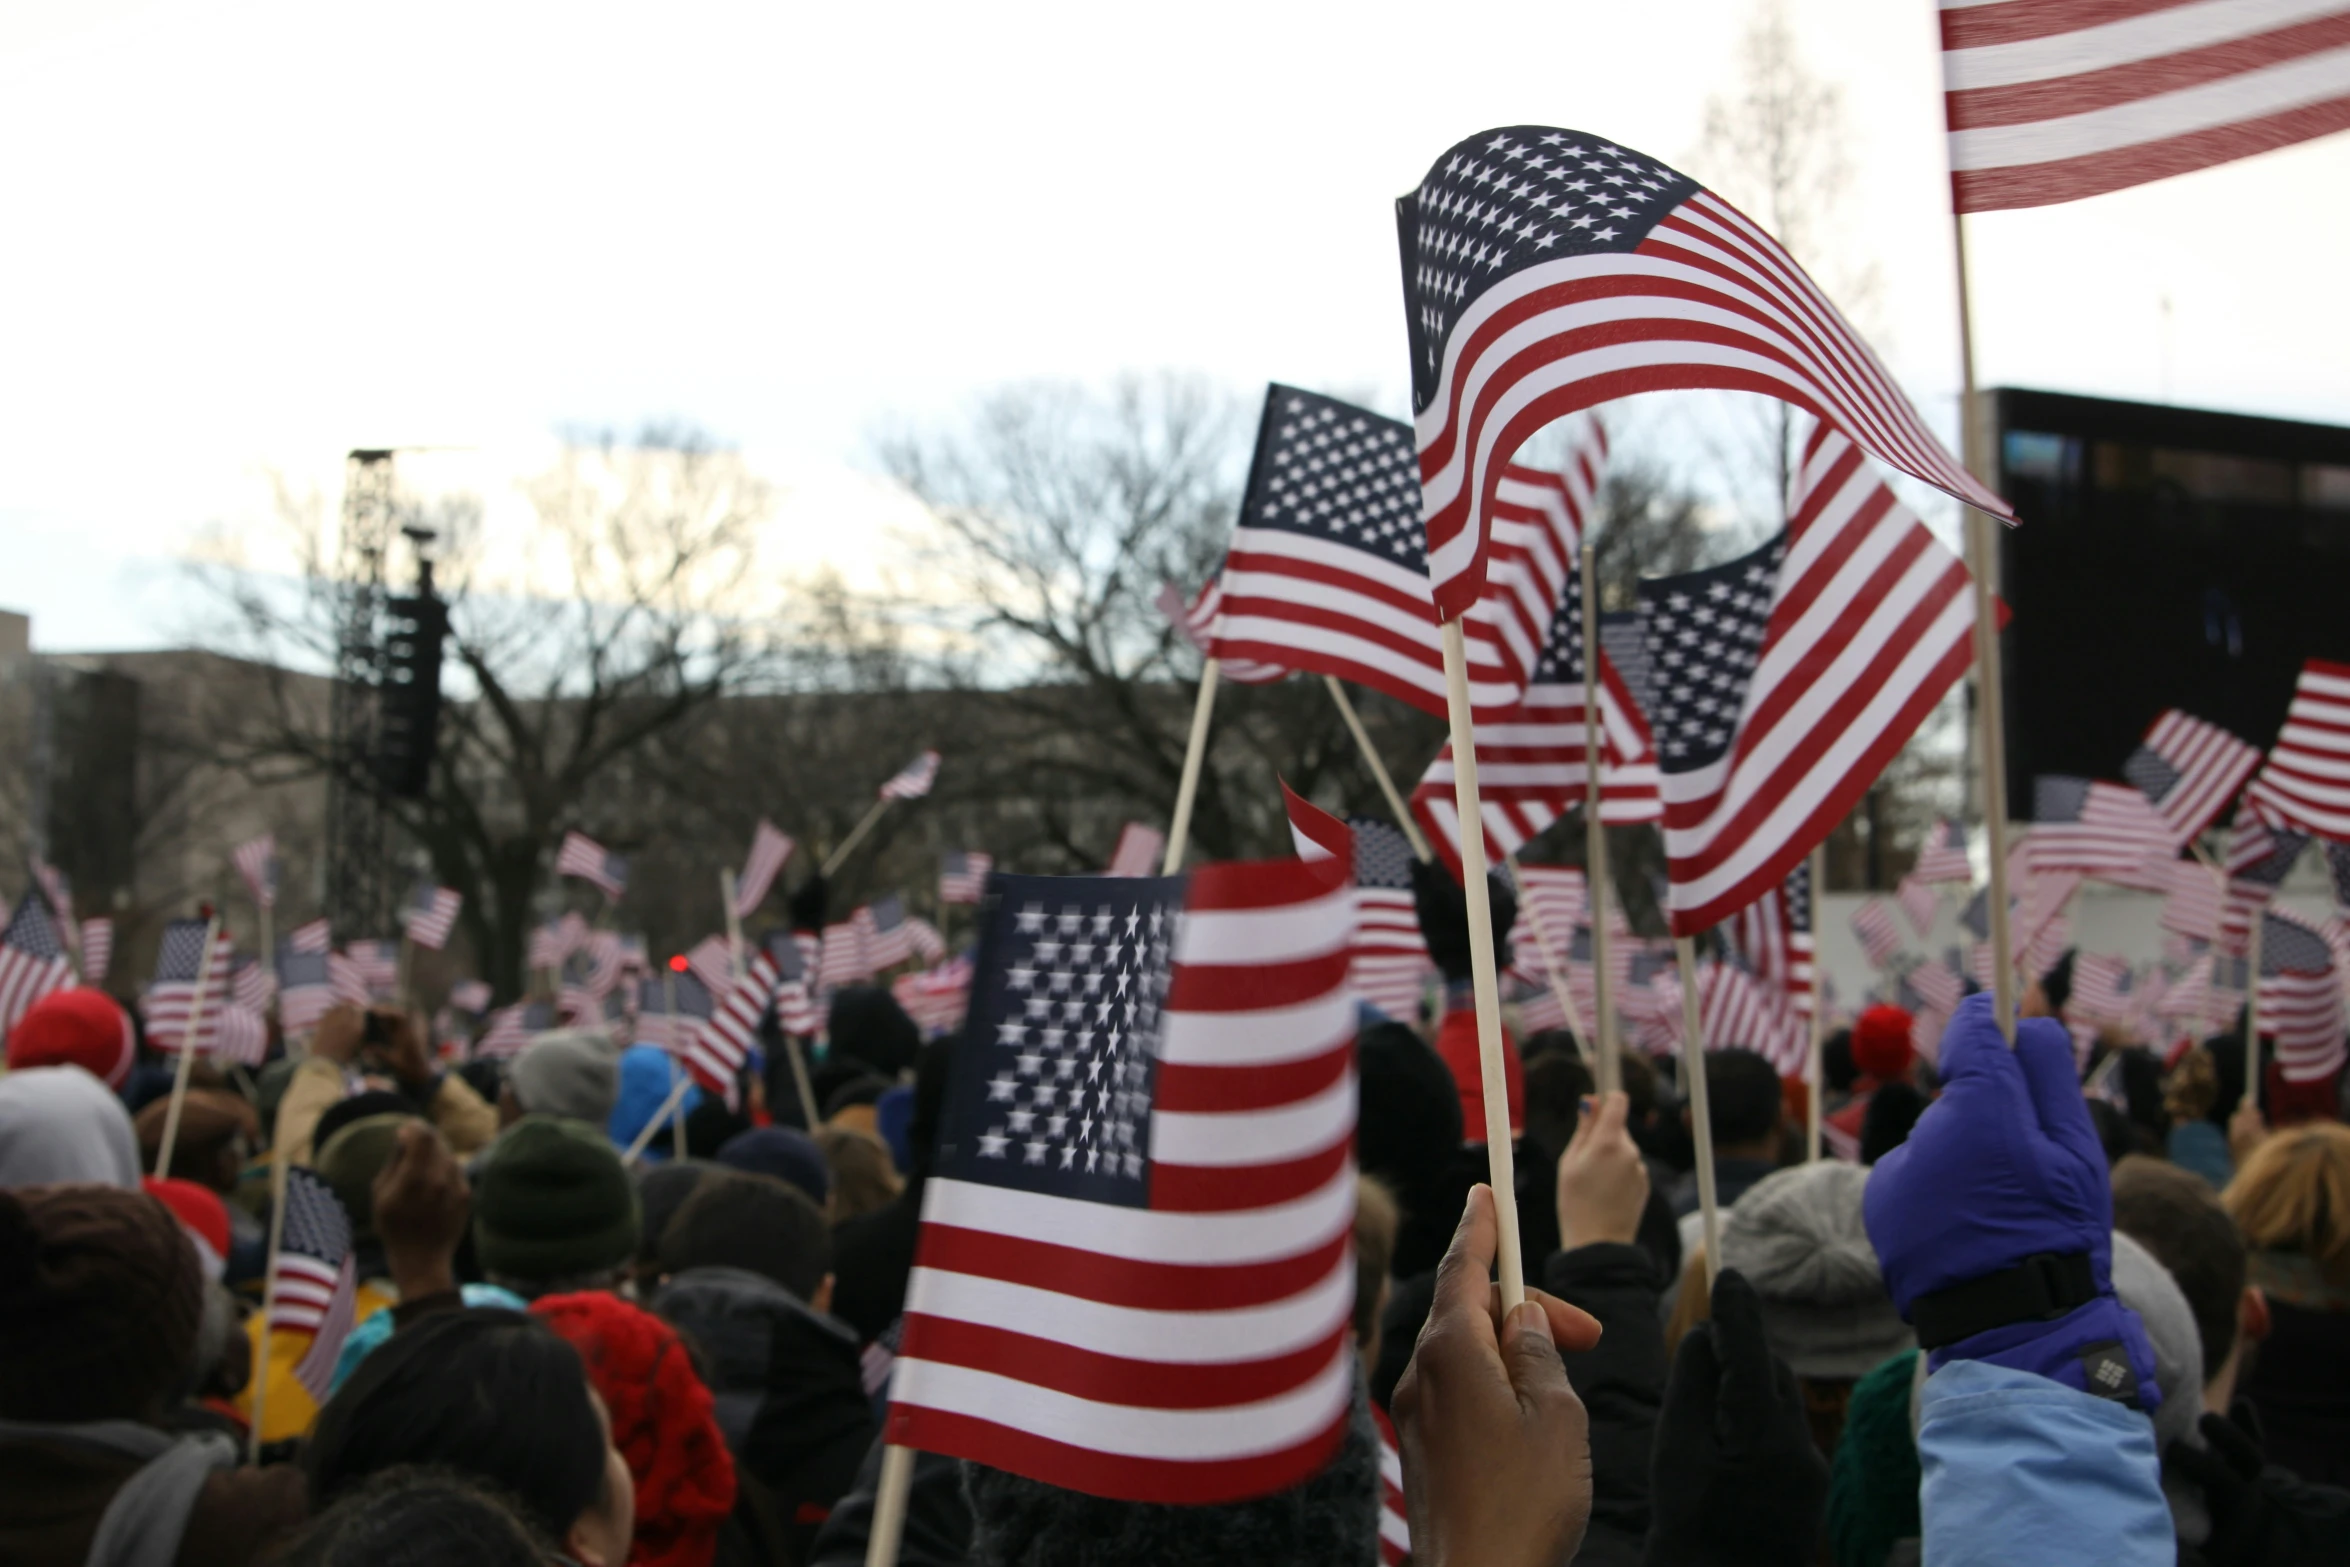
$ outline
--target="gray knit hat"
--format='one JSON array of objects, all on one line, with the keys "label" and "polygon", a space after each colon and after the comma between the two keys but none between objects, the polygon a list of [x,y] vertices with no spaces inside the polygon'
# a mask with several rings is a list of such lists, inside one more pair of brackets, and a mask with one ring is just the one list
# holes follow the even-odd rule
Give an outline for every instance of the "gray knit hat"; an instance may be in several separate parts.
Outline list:
[{"label": "gray knit hat", "polygon": [[619,1091],[619,1052],[603,1029],[563,1029],[541,1034],[510,1063],[507,1080],[525,1114],[547,1115],[604,1126],[611,1116]]},{"label": "gray knit hat", "polygon": [[1376,1567],[1379,1558],[1380,1441],[1360,1377],[1356,1379],[1348,1427],[1331,1464],[1299,1486],[1244,1502],[1199,1506],[1125,1502],[1080,1494],[976,1463],[964,1463],[964,1486],[973,1521],[967,1567],[1091,1567],[1104,1563],[1278,1563],[1285,1567]]},{"label": "gray knit hat", "polygon": [[1869,1171],[1856,1165],[1826,1159],[1776,1172],[1749,1188],[1722,1219],[1722,1265],[1744,1274],[1760,1295],[1769,1347],[1799,1376],[1818,1379],[1857,1379],[1889,1357],[1915,1347],[1915,1338],[1884,1289],[1880,1266],[1863,1224],[1862,1198]]}]

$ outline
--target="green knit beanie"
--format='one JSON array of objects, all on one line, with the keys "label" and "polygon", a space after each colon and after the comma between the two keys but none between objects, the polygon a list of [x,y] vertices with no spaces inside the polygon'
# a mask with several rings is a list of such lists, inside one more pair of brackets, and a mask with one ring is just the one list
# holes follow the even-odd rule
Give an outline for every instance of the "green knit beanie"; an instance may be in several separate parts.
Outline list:
[{"label": "green knit beanie", "polygon": [[477,1258],[487,1272],[522,1280],[562,1280],[621,1266],[633,1255],[639,1232],[638,1199],[621,1160],[602,1130],[586,1123],[528,1115],[509,1128],[489,1150],[475,1184],[473,1221]]},{"label": "green knit beanie", "polygon": [[366,1241],[375,1238],[372,1208],[372,1187],[377,1176],[390,1162],[397,1148],[399,1128],[420,1118],[407,1113],[386,1113],[363,1117],[336,1128],[315,1155],[315,1170],[329,1184],[350,1218],[355,1239]]},{"label": "green knit beanie", "polygon": [[1911,1350],[1892,1357],[1856,1382],[1849,1396],[1843,1432],[1833,1459],[1826,1527],[1837,1567],[1881,1567],[1898,1541],[1922,1538],[1919,1490],[1921,1471],[1911,1420],[1911,1403],[1919,1352]]}]

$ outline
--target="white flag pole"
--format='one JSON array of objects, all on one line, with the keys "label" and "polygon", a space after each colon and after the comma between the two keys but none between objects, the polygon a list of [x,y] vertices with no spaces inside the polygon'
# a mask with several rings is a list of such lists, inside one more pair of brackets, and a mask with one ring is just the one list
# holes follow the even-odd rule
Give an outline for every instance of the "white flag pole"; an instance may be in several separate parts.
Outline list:
[{"label": "white flag pole", "polygon": [[849,835],[823,862],[821,873],[827,877],[832,876],[892,802],[889,796],[880,796],[856,824]]},{"label": "white flag pole", "polygon": [[1181,868],[1205,752],[1211,714],[1220,673],[1220,661],[1211,657],[1203,662],[1173,816],[1164,851],[1162,875],[1172,875]]},{"label": "white flag pole", "polygon": [[872,1516],[865,1561],[867,1567],[895,1567],[909,1498],[915,1449],[890,1443],[885,1445]]},{"label": "white flag pole", "polygon": [[1485,1115],[1489,1173],[1499,1231],[1497,1274],[1505,1313],[1524,1301],[1524,1281],[1515,1192],[1509,1109],[1489,888],[1463,630],[1457,618],[1443,623],[1442,635],[1454,769],[1456,807],[1462,826],[1460,846]]},{"label": "white flag pole", "polygon": [[1824,956],[1818,936],[1820,907],[1824,891],[1824,843],[1814,846],[1809,861],[1809,901],[1813,943],[1808,1051],[1806,1059],[1807,1110],[1806,1115],[1806,1159],[1813,1162],[1821,1159],[1822,1141],[1823,1045],[1825,1021],[1824,990]]},{"label": "white flag pole", "polygon": [[1609,886],[1607,849],[1602,819],[1601,738],[1594,699],[1598,658],[1595,546],[1587,533],[1582,546],[1580,581],[1585,699],[1586,791],[1585,808],[1585,865],[1591,929],[1597,1038],[1593,1040],[1595,1085],[1602,1094],[1621,1088],[1621,1059],[1609,966],[1606,910]]},{"label": "white flag pole", "polygon": [[1682,994],[1683,1024],[1682,1071],[1685,1098],[1690,1110],[1702,1218],[1704,1255],[1709,1292],[1720,1269],[1719,1218],[1705,1055],[1700,1030],[1700,1004],[1692,939],[1676,935],[1674,943]]},{"label": "white flag pole", "polygon": [[174,1076],[155,1172],[158,1177],[169,1177],[185,1097],[202,1024],[214,949],[219,936],[220,920],[214,914],[207,923],[200,953],[188,1019]]}]

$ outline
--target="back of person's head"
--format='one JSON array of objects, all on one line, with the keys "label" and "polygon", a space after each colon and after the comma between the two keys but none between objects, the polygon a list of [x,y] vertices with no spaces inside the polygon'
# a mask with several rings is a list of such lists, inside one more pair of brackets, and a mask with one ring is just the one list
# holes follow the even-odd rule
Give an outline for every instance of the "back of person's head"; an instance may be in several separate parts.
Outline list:
[{"label": "back of person's head", "polygon": [[1374,1346],[1393,1262],[1401,1217],[1393,1196],[1375,1176],[1358,1176],[1352,1237],[1357,1276],[1353,1321],[1355,1341],[1362,1346]]},{"label": "back of person's head", "polygon": [[505,1081],[522,1113],[567,1118],[603,1127],[611,1115],[619,1090],[619,1051],[601,1028],[575,1028],[540,1033],[508,1066]]},{"label": "back of person's head", "polygon": [[913,1103],[907,1134],[910,1159],[904,1173],[910,1186],[918,1186],[926,1179],[936,1155],[936,1146],[944,1112],[954,1052],[954,1040],[951,1036],[927,1042],[917,1058]]},{"label": "back of person's head", "polygon": [[1363,1172],[1384,1180],[1407,1209],[1443,1180],[1444,1171],[1462,1145],[1463,1129],[1458,1090],[1443,1059],[1414,1031],[1401,1023],[1384,1022],[1362,1030],[1357,1041],[1359,1111],[1356,1133],[1357,1164]]},{"label": "back of person's head", "polygon": [[136,1036],[128,1013],[101,990],[80,986],[54,991],[34,1002],[7,1032],[5,1058],[9,1071],[74,1064],[91,1073],[109,1088],[120,1089],[135,1063]]},{"label": "back of person's head", "polygon": [[2219,1095],[2218,1070],[2209,1049],[2197,1046],[2183,1052],[2162,1083],[2164,1109],[2171,1120],[2177,1124],[2208,1119]]},{"label": "back of person's head", "polygon": [[1821,1050],[1822,1079],[1827,1090],[1838,1093],[1849,1093],[1858,1079],[1859,1071],[1854,1058],[1852,1029],[1838,1028],[1827,1033],[1823,1038]]},{"label": "back of person's head", "polygon": [[771,1177],[716,1170],[703,1180],[670,1220],[658,1251],[663,1272],[674,1274],[701,1267],[733,1267],[760,1274],[787,1289],[804,1303],[819,1304],[820,1289],[832,1266],[831,1240],[823,1213],[801,1191]]},{"label": "back of person's head", "polygon": [[2138,1314],[2153,1350],[2161,1403],[2154,1416],[2157,1453],[2193,1431],[2202,1413],[2202,1396],[2206,1381],[2201,1340],[2192,1308],[2180,1287],[2160,1261],[2126,1231],[2117,1229],[2113,1236],[2111,1278],[2119,1302]]},{"label": "back of person's head", "polygon": [[69,1183],[96,1183],[136,1191],[143,1173],[132,1118],[117,1095],[80,1066],[63,1065],[12,1070],[0,1076],[0,1188]]},{"label": "back of person's head", "polygon": [[830,1172],[822,1151],[808,1134],[790,1127],[754,1127],[736,1135],[717,1151],[716,1163],[729,1169],[773,1177],[800,1190],[819,1207],[826,1202],[830,1191]]},{"label": "back of person's head", "polygon": [[875,985],[846,986],[834,992],[829,1008],[827,1034],[830,1059],[854,1060],[889,1081],[915,1066],[921,1043],[920,1030],[889,990]]},{"label": "back of person's head", "polygon": [[314,1505],[334,1504],[379,1474],[402,1465],[432,1465],[492,1483],[513,1496],[539,1530],[560,1541],[608,1493],[608,1438],[580,1357],[571,1345],[527,1314],[497,1309],[465,1309],[431,1315],[401,1330],[366,1358],[321,1410],[302,1460]]},{"label": "back of person's head", "polygon": [[544,1531],[518,1502],[482,1481],[439,1468],[405,1465],[386,1469],[347,1491],[339,1501],[312,1520],[276,1559],[280,1567],[518,1567],[540,1567],[554,1559],[554,1547]]},{"label": "back of person's head", "polygon": [[640,1229],[634,1260],[639,1275],[656,1275],[659,1243],[671,1219],[714,1166],[706,1162],[688,1159],[647,1166],[637,1172],[635,1179],[639,1203]]},{"label": "back of person's head", "polygon": [[1886,1154],[1906,1141],[1927,1104],[1926,1097],[1908,1082],[1883,1083],[1870,1097],[1863,1118],[1858,1158],[1862,1165],[1873,1165]]},{"label": "back of person's head", "polygon": [[696,1160],[711,1161],[726,1143],[753,1124],[744,1110],[729,1107],[719,1095],[705,1093],[700,1102],[687,1113],[686,1124],[688,1157]]},{"label": "back of person's head", "polygon": [[2217,1035],[2206,1039],[2200,1048],[2211,1059],[2215,1080],[2215,1099],[2203,1118],[2223,1130],[2242,1099],[2245,1087],[2245,1054],[2241,1031]]},{"label": "back of person's head", "polygon": [[1720,1237],[1722,1267],[1740,1271],[1761,1298],[1765,1331],[1772,1349],[1799,1377],[1819,1381],[1849,1381],[1915,1344],[1915,1337],[1886,1293],[1878,1259],[1863,1221],[1862,1203],[1869,1172],[1857,1165],[1822,1159],[1781,1170],[1753,1185],[1723,1216]]},{"label": "back of person's head", "polygon": [[2200,1176],[2162,1160],[2135,1154],[2122,1160],[2112,1171],[2114,1228],[2133,1237],[2159,1261],[2178,1285],[2193,1314],[2207,1376],[2221,1367],[2234,1347],[2247,1271],[2247,1253],[2243,1238],[2217,1196]]},{"label": "back of person's head", "polygon": [[1618,1066],[1621,1090],[1626,1093],[1628,1122],[1633,1125],[1644,1124],[1655,1114],[1659,1103],[1658,1075],[1653,1061],[1637,1051],[1619,1051]]},{"label": "back of person's head", "polygon": [[133,1120],[140,1141],[142,1166],[151,1173],[190,1180],[219,1191],[233,1191],[237,1175],[259,1141],[258,1117],[243,1097],[228,1091],[190,1089],[183,1097],[169,1171],[156,1168],[169,1118],[170,1102],[162,1099],[145,1106]]},{"label": "back of person's head", "polygon": [[392,1090],[368,1089],[336,1101],[319,1116],[312,1130],[312,1147],[321,1150],[343,1129],[357,1122],[381,1116],[424,1117],[424,1107],[409,1096]]},{"label": "back of person's head", "polygon": [[2350,1288],[2350,1128],[2334,1122],[2316,1122],[2276,1132],[2261,1142],[2244,1160],[2222,1197],[2251,1251],[2289,1253],[2307,1259],[2335,1289]]},{"label": "back of person's head", "polygon": [[204,1309],[205,1284],[196,1251],[168,1207],[145,1194],[92,1184],[0,1189],[0,1419],[59,1422],[150,1418],[190,1382]]},{"label": "back of person's head", "polygon": [[619,1156],[598,1126],[531,1115],[509,1127],[487,1151],[473,1189],[473,1228],[476,1256],[491,1281],[525,1296],[570,1289],[610,1287],[635,1251],[640,1224],[636,1194]]},{"label": "back of person's head", "polygon": [[1713,1145],[1718,1149],[1754,1144],[1774,1134],[1781,1122],[1782,1092],[1778,1074],[1766,1058],[1748,1049],[1732,1048],[1707,1052],[1704,1059]]},{"label": "back of person's head", "polygon": [[1173,1564],[1278,1564],[1282,1567],[1360,1567],[1379,1561],[1380,1441],[1359,1382],[1344,1437],[1330,1465],[1297,1486],[1244,1502],[1204,1505],[1177,1505],[1120,1501],[1083,1494],[969,1461],[964,1464],[964,1488],[973,1516],[967,1567],[1094,1567],[1108,1563],[1169,1567]]},{"label": "back of person's head", "polygon": [[1562,1154],[1574,1133],[1579,1117],[1581,1100],[1594,1091],[1592,1075],[1581,1060],[1563,1053],[1553,1052],[1527,1062],[1524,1069],[1525,1135],[1555,1159]]},{"label": "back of person's head", "polygon": [[2148,1151],[2141,1146],[2139,1131],[2121,1110],[2102,1098],[2091,1098],[2086,1102],[2091,1121],[2105,1156],[2109,1169],[2131,1154]]},{"label": "back of person's head", "polygon": [[871,1137],[845,1128],[825,1127],[816,1132],[813,1139],[823,1156],[830,1175],[829,1215],[835,1223],[886,1208],[903,1187],[891,1161],[889,1150]]},{"label": "back of person's head", "polygon": [[1534,1032],[1521,1041],[1521,1059],[1529,1065],[1544,1056],[1558,1054],[1581,1061],[1583,1053],[1580,1043],[1572,1031],[1565,1028],[1551,1028]]}]

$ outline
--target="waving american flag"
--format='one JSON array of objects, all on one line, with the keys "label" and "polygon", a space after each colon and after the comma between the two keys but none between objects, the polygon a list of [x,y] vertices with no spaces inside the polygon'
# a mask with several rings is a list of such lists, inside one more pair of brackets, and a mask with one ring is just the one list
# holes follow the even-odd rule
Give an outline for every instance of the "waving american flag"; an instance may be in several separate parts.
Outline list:
[{"label": "waving american flag", "polygon": [[4,930],[0,930],[0,1034],[4,1034],[37,1001],[51,992],[72,985],[73,975],[60,930],[42,894],[31,890],[9,917]]},{"label": "waving american flag", "polygon": [[285,1210],[281,1241],[270,1283],[266,1331],[289,1331],[310,1336],[311,1344],[295,1367],[295,1376],[314,1399],[324,1400],[331,1386],[333,1369],[355,1320],[357,1286],[352,1227],[346,1211],[328,1183],[306,1167],[294,1166],[285,1169]]},{"label": "waving american flag", "polygon": [[794,841],[763,817],[756,824],[752,842],[736,882],[735,915],[746,920],[765,899],[776,877],[785,866],[794,848]]},{"label": "waving american flag", "polygon": [[583,833],[573,831],[567,833],[560,846],[555,865],[556,874],[588,880],[610,899],[618,900],[624,892],[628,874],[628,862],[625,857],[609,851]]}]

